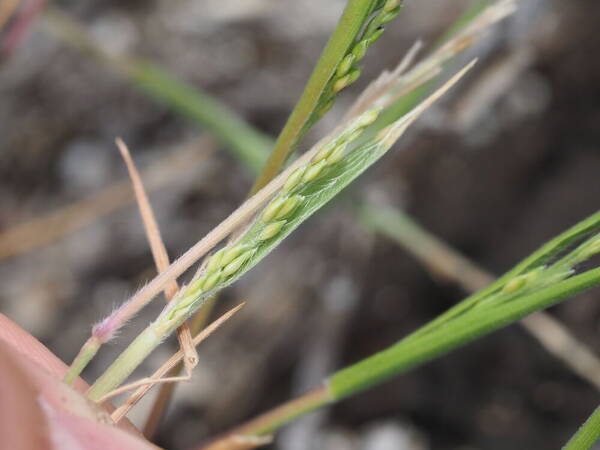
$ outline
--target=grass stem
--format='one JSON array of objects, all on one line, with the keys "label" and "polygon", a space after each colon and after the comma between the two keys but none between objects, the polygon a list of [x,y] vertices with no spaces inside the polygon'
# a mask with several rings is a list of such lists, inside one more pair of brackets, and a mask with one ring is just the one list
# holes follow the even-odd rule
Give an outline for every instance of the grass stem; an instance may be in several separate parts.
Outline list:
[{"label": "grass stem", "polygon": [[287,402],[276,408],[240,426],[233,429],[226,434],[217,438],[200,449],[205,450],[234,450],[239,449],[238,438],[266,436],[264,435],[269,435],[290,421],[307,413],[322,407],[330,403],[332,399],[325,384],[305,394]]},{"label": "grass stem", "polygon": [[[428,232],[402,211],[386,207],[377,207],[364,203],[358,213],[361,222],[368,228],[391,239],[406,249],[428,268],[432,274],[458,283],[464,287],[467,292],[474,292],[493,282],[495,277],[479,267],[473,262]],[[539,312],[522,319],[520,323],[549,353],[565,363],[567,367],[600,391],[600,361],[589,347],[572,335],[566,327],[547,313]]]},{"label": "grass stem", "polygon": [[71,364],[63,380],[67,384],[71,385],[97,353],[102,344],[102,342],[95,336],[91,336],[81,348],[79,352]]},{"label": "grass stem", "polygon": [[[128,149],[124,142],[119,138],[116,143],[127,167],[130,176],[147,237],[158,274],[166,269],[170,263],[168,254],[152,207],[140,175]],[[188,377],[193,369],[197,364],[198,360],[198,356],[192,341],[192,336],[188,325],[184,322],[177,331],[177,335],[180,346],[185,355],[184,362]],[[175,278],[167,284],[164,290],[165,299],[167,303],[173,299],[179,290],[179,286]]]}]

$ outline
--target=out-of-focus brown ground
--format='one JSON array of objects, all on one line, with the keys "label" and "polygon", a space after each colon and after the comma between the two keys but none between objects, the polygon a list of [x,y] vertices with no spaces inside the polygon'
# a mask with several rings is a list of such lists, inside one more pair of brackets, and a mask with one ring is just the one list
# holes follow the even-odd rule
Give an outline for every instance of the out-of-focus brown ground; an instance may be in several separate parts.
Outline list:
[{"label": "out-of-focus brown ground", "polygon": [[[193,382],[181,386],[157,442],[169,448],[186,448],[317,383],[326,373],[385,347],[448,307],[464,295],[457,287],[434,280],[409,255],[388,240],[370,237],[355,222],[347,207],[353,197],[377,198],[405,208],[424,225],[488,269],[501,273],[544,241],[598,209],[600,189],[600,69],[597,31],[600,3],[588,0],[554,1],[521,0],[519,14],[497,28],[472,54],[484,56],[471,77],[425,118],[395,150],[350,189],[352,195],[314,217],[256,269],[224,294],[220,310],[245,298],[249,305],[200,349],[201,361]],[[515,325],[285,430],[273,446],[282,449],[382,450],[404,448],[542,449],[559,447],[598,403],[598,393],[550,356],[519,327]],[[0,67],[0,222],[3,230],[87,197],[127,176],[112,141],[118,135],[128,142],[141,169],[164,159],[186,142],[194,142],[203,131],[151,101],[108,70],[49,35],[38,23]],[[109,50],[147,56],[224,101],[265,133],[276,134],[285,120],[343,6],[343,1],[158,1],[150,2],[59,2],[65,11],[79,18]],[[153,274],[152,261],[136,209],[129,206],[39,250],[0,261],[0,310],[31,331],[66,361],[72,358],[93,324]],[[179,255],[242,201],[253,180],[224,149],[218,149],[190,170],[171,169],[172,180],[159,186],[151,196],[170,253]],[[469,2],[424,0],[411,2],[368,55],[362,80],[342,95],[336,107],[316,129],[315,137],[330,129],[366,83],[383,69],[392,67],[417,37],[432,42]],[[552,312],[593,349],[600,350],[598,293],[596,289],[556,307]],[[161,307],[158,301],[125,330],[118,343],[105,349],[84,376],[91,381]],[[172,352],[173,342],[156,351],[139,372],[146,375]],[[143,403],[134,415],[140,421],[148,405]]]}]

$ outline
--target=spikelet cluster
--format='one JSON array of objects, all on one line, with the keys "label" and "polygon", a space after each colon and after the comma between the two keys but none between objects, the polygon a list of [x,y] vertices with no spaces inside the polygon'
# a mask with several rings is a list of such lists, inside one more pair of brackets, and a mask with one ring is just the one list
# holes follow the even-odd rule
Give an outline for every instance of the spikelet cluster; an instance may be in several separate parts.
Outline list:
[{"label": "spikelet cluster", "polygon": [[333,105],[335,101],[335,95],[343,89],[355,82],[360,77],[361,69],[355,65],[364,58],[368,48],[376,42],[380,38],[384,31],[384,25],[396,18],[401,10],[402,0],[387,0],[379,3],[377,11],[369,21],[362,32],[360,37],[340,62],[332,79],[329,84],[329,88],[321,102],[319,107],[316,112],[317,117],[323,116]]},{"label": "spikelet cluster", "polygon": [[295,169],[289,176],[279,191],[268,203],[252,226],[234,243],[229,245],[210,256],[203,271],[200,276],[183,289],[179,297],[171,302],[155,323],[159,326],[169,328],[178,323],[196,307],[199,299],[222,287],[240,276],[247,269],[247,265],[262,246],[280,235],[293,215],[305,203],[305,197],[300,194],[309,184],[319,179],[327,169],[332,167],[344,157],[347,147],[361,135],[366,127],[373,123],[379,115],[379,108],[366,111],[351,123],[335,137],[324,144],[307,163]]},{"label": "spikelet cluster", "polygon": [[600,234],[596,234],[582,243],[582,244],[550,265],[541,265],[516,276],[508,280],[502,287],[499,292],[483,300],[481,303],[488,303],[499,301],[510,300],[515,293],[521,295],[527,292],[532,292],[559,282],[571,276],[575,273],[575,266],[600,252]]}]

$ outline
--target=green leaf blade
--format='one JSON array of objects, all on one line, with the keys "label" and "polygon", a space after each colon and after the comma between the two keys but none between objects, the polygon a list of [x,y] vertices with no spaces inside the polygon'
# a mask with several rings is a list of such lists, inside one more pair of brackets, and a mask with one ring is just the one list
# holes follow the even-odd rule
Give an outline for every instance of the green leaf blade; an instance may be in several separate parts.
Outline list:
[{"label": "green leaf blade", "polygon": [[531,313],[551,306],[564,299],[579,293],[600,283],[600,268],[596,268],[514,301],[502,304],[492,309],[474,310],[417,339],[404,339],[385,350],[337,372],[329,378],[328,384],[331,394],[337,400],[364,390],[393,376],[404,372],[515,321]]}]

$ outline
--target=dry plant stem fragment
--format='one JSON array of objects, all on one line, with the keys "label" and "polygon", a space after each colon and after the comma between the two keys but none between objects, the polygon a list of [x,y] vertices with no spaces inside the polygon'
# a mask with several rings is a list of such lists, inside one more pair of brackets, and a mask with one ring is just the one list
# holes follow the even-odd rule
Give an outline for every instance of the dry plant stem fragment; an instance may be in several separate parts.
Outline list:
[{"label": "dry plant stem fragment", "polygon": [[[154,398],[154,400],[142,429],[143,434],[148,440],[152,441],[164,414],[167,409],[176,385],[171,383],[161,384],[158,394]],[[192,318],[188,321],[192,335],[196,335],[206,327],[213,308],[217,299],[217,295],[210,299],[196,312]],[[167,375],[173,377],[181,374],[184,367],[180,361],[174,368],[169,371]]]},{"label": "dry plant stem fragment", "polygon": [[[156,383],[149,383],[140,387],[118,408],[112,414],[112,419],[117,422],[126,415],[129,411],[152,387]],[[196,335],[193,340],[193,345],[197,346],[240,310],[246,303],[242,303],[224,314],[209,325]],[[180,351],[175,354],[156,371],[149,379],[160,380],[173,368],[181,361],[184,356],[183,352]]]},{"label": "dry plant stem fragment", "polygon": [[[49,239],[55,235],[49,236],[42,230],[61,230],[66,233],[86,224],[100,216],[111,212],[120,207],[125,206],[132,199],[129,183],[123,182],[110,187],[88,199],[76,203],[62,210],[4,232],[0,237],[0,248],[4,242],[21,241],[31,241],[24,236],[45,236]],[[203,138],[197,139],[186,145],[173,156],[165,157],[144,172],[145,177],[151,181],[151,188],[155,189],[172,180],[172,175],[183,170],[188,170],[207,156],[212,149],[210,140]],[[110,334],[103,333],[99,334],[94,333],[86,342],[78,353],[64,379],[68,384],[72,383],[96,354],[100,347],[111,338]],[[199,146],[204,148],[199,158],[196,154]],[[0,260],[4,256],[10,256],[10,253],[6,254],[0,250]]]},{"label": "dry plant stem fragment", "polygon": [[[169,264],[168,256],[165,248],[150,204],[140,176],[127,148],[119,138],[116,143],[127,166],[132,182],[151,248],[158,272],[162,272]],[[123,313],[123,309],[119,308],[93,328],[92,335],[84,345],[72,363],[64,379],[66,383],[71,384],[81,373],[103,344],[111,340],[115,334],[131,317]],[[197,363],[198,358],[194,347],[191,343],[191,334],[184,323],[182,330],[178,332],[178,339],[187,356],[184,360],[187,374],[189,375]],[[165,288],[165,295],[168,302],[175,295],[178,290],[177,282],[173,279]]]},{"label": "dry plant stem fragment", "polygon": [[189,375],[185,375],[183,376],[167,377],[159,378],[155,378],[151,377],[147,378],[143,378],[139,380],[120,387],[106,394],[99,399],[96,403],[103,403],[114,397],[126,392],[131,391],[138,388],[143,387],[148,385],[153,386],[160,384],[173,383],[187,381],[191,380]]},{"label": "dry plant stem fragment", "polygon": [[[202,275],[187,286],[174,301],[169,303],[154,323],[143,331],[96,382],[89,391],[90,398],[97,400],[121,384],[151,351],[178,326],[199,308],[207,298],[236,280],[260,260],[303,221],[324,204],[385,153],[415,119],[459,79],[474,63],[470,63],[436,92],[399,121],[381,131],[374,139],[354,149],[350,144],[360,136],[359,130],[363,130],[375,120],[381,108],[375,103],[373,108],[354,119],[331,137],[323,141],[307,154],[308,161],[301,157],[300,163],[284,180],[283,186],[258,218],[236,242],[211,256]],[[340,151],[340,147],[351,148],[346,152]]]},{"label": "dry plant stem fragment", "polygon": [[[169,258],[152,208],[138,171],[127,147],[121,139],[117,139],[116,143],[126,164],[128,171],[130,175],[144,225],[158,273],[163,272],[169,265]],[[192,341],[192,337],[188,325],[184,323],[177,330],[178,338],[181,348],[185,356],[183,360],[188,378],[198,362],[198,356]],[[165,298],[167,302],[171,301],[180,289],[176,280],[172,280],[164,289]]]}]

